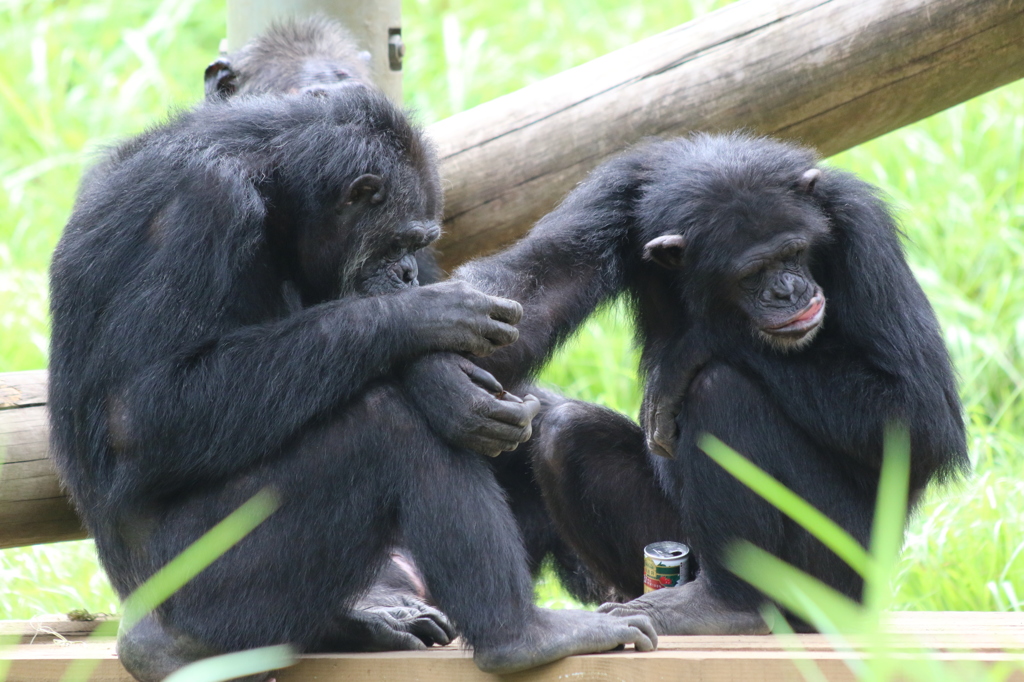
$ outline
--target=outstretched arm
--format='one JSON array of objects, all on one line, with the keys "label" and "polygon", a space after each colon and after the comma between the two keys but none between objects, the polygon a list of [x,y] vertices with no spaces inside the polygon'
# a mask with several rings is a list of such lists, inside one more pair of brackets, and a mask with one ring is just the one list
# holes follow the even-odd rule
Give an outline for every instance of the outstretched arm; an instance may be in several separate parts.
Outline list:
[{"label": "outstretched arm", "polygon": [[524,310],[518,342],[478,362],[507,387],[519,385],[540,368],[558,346],[569,337],[596,308],[622,292],[624,278],[624,257],[634,207],[642,187],[645,152],[641,149],[618,157],[598,168],[553,211],[542,219],[526,237],[505,251],[467,263],[453,273],[453,278],[467,282],[483,292],[521,302]]}]

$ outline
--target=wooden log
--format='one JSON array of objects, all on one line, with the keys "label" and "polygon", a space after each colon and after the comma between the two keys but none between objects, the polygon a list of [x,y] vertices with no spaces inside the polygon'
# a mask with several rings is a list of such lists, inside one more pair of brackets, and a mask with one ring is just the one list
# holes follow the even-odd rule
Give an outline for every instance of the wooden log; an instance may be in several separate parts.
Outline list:
[{"label": "wooden log", "polygon": [[[454,646],[419,651],[358,654],[323,654],[302,656],[298,664],[275,675],[280,682],[311,680],[334,682],[421,680],[429,682],[484,682],[501,680],[541,682],[571,679],[610,679],[638,682],[657,680],[686,680],[692,682],[745,682],[752,680],[775,682],[803,679],[795,661],[807,661],[816,665],[829,682],[857,680],[845,661],[865,659],[864,652],[841,652],[823,635],[779,636],[662,637],[657,652],[640,653],[630,650],[573,657],[518,674],[501,677],[480,672],[472,662],[470,651]],[[953,666],[966,663],[985,669],[1001,663],[1014,670],[1004,679],[1024,682],[1024,613],[891,613],[887,627],[886,643],[902,660],[930,658]],[[131,682],[131,678],[117,662],[112,639],[97,639],[86,642],[72,636],[73,644],[37,637],[35,642],[0,650],[0,658],[13,661],[6,682],[58,682],[72,659],[93,659],[99,664],[90,681]],[[958,679],[974,679],[965,675],[978,667],[962,670]],[[865,645],[866,640],[853,640],[853,646]]]},{"label": "wooden log", "polygon": [[745,0],[439,122],[428,130],[438,145],[446,191],[446,235],[439,244],[445,268],[513,242],[602,160],[647,136],[673,136],[696,130],[721,131],[743,127],[816,146],[825,156],[837,153],[1024,76],[1024,3],[1001,0]]},{"label": "wooden log", "polygon": [[84,538],[86,534],[79,519],[70,506],[59,484],[49,455],[47,411],[45,404],[47,371],[43,370],[0,374],[0,548]]}]

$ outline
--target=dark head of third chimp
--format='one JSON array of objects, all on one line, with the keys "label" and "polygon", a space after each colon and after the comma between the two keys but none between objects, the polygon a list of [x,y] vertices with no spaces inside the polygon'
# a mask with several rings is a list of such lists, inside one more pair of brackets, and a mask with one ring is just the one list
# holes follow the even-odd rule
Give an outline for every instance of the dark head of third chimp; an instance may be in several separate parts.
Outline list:
[{"label": "dark head of third chimp", "polygon": [[[813,193],[821,174],[812,151],[765,139],[734,135],[723,137],[701,136],[673,141],[656,147],[658,168],[673,167],[672,157],[685,159],[685,173],[661,172],[648,188],[639,208],[643,257],[665,268],[654,277],[663,281],[642,297],[646,302],[668,306],[652,313],[660,320],[680,314],[699,317],[724,336],[751,337],[781,352],[797,351],[811,342],[821,329],[826,317],[826,295],[814,256],[834,240],[830,219]],[[665,300],[665,294],[683,287],[690,310],[678,311],[678,301]]]},{"label": "dark head of third chimp", "polygon": [[359,51],[351,34],[339,23],[321,15],[301,20],[290,20],[273,24],[262,34],[231,55],[222,56],[208,66],[204,75],[206,99],[222,99],[233,95],[262,94],[292,94],[311,89],[333,89],[371,84],[367,54]]}]

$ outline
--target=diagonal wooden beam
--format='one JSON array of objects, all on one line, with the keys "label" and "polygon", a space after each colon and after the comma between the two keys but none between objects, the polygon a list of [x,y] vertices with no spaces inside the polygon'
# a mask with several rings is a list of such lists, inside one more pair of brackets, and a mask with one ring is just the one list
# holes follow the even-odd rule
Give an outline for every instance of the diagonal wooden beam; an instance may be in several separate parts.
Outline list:
[{"label": "diagonal wooden beam", "polygon": [[439,245],[446,268],[513,242],[603,159],[648,136],[677,136],[693,130],[720,131],[742,128],[804,142],[830,156],[1024,76],[1024,2],[1003,0],[744,0],[442,121],[428,129],[438,144],[446,190],[446,235]]}]

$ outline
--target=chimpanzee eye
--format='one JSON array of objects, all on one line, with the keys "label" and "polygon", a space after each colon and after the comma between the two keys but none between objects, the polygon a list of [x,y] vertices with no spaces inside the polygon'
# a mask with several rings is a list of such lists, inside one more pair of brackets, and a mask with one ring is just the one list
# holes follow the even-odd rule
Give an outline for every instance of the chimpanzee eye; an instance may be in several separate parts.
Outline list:
[{"label": "chimpanzee eye", "polygon": [[762,275],[761,268],[747,274],[739,279],[738,283],[741,288],[748,290],[754,290],[759,288]]}]

